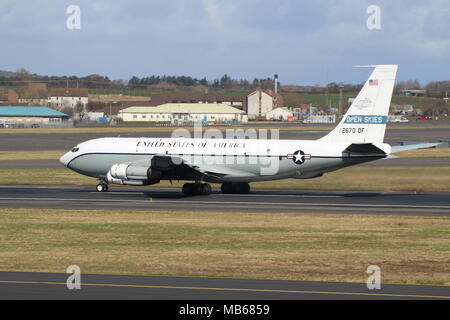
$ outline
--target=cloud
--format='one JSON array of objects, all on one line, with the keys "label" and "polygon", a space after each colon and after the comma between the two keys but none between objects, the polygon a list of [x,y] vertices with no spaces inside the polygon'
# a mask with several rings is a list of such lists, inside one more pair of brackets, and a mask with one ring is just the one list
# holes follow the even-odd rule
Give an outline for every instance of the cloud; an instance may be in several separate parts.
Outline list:
[{"label": "cloud", "polygon": [[430,7],[416,6],[409,9],[408,12],[402,14],[395,27],[398,31],[396,37],[401,44],[407,48],[411,49],[410,52],[419,56],[432,59],[446,55],[450,53],[450,36],[448,32],[450,24],[449,20],[450,14],[450,5],[447,3],[437,2],[434,6]]},{"label": "cloud", "polygon": [[[419,64],[425,68],[423,78],[444,77],[444,65],[448,65],[450,53],[450,3],[446,0],[421,1],[409,0],[407,7],[401,1],[377,0],[306,0],[302,1],[284,0],[101,0],[49,0],[31,1],[1,0],[0,5],[0,40],[8,44],[9,51],[1,53],[12,69],[29,64],[29,69],[47,73],[51,70],[76,74],[83,72],[101,72],[126,79],[134,74],[171,73],[199,76],[218,77],[225,73],[238,77],[249,78],[270,76],[277,70],[283,83],[306,83],[323,82],[325,71],[329,69],[330,81],[359,81],[358,77],[348,72],[351,65],[398,62],[405,66],[400,70],[414,70]],[[71,31],[66,28],[66,8],[75,2],[80,6],[82,14],[81,30]],[[381,7],[382,30],[371,31],[366,28],[367,6],[377,4]]]}]

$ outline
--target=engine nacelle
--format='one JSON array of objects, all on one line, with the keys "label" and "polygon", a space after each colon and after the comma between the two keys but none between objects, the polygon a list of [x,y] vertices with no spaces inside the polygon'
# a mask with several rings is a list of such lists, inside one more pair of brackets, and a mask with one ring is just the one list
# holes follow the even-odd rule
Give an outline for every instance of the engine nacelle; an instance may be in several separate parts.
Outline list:
[{"label": "engine nacelle", "polygon": [[134,166],[127,164],[114,164],[110,169],[107,175],[107,179],[109,183],[116,184],[139,185],[145,185],[154,184],[159,182],[162,175],[161,171],[153,169],[149,167],[144,167]]}]

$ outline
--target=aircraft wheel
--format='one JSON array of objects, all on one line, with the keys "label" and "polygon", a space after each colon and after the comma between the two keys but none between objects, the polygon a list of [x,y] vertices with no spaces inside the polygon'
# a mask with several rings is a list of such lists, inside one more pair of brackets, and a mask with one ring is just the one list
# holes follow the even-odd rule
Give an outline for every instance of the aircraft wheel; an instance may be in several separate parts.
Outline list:
[{"label": "aircraft wheel", "polygon": [[98,192],[104,192],[108,191],[108,185],[103,183],[99,183],[101,184],[98,184],[96,188]]},{"label": "aircraft wheel", "polygon": [[221,189],[222,193],[227,194],[232,194],[233,192],[233,187],[232,183],[224,183],[221,185]]},{"label": "aircraft wheel", "polygon": [[189,196],[194,195],[194,184],[192,183],[185,183],[182,188],[182,191],[184,195]]},{"label": "aircraft wheel", "polygon": [[187,183],[183,185],[182,191],[186,196],[203,195],[208,195],[212,193],[212,189],[210,185],[206,183]]},{"label": "aircraft wheel", "polygon": [[221,189],[222,193],[227,194],[248,194],[250,190],[250,187],[248,183],[244,182],[236,183],[231,183],[227,182],[222,184]]},{"label": "aircraft wheel", "polygon": [[205,184],[201,184],[201,194],[204,195],[210,195],[212,193],[212,189],[210,184],[206,183]]},{"label": "aircraft wheel", "polygon": [[250,190],[250,186],[249,184],[245,182],[240,182],[242,183],[237,183],[235,186],[235,193],[240,194],[248,194]]}]

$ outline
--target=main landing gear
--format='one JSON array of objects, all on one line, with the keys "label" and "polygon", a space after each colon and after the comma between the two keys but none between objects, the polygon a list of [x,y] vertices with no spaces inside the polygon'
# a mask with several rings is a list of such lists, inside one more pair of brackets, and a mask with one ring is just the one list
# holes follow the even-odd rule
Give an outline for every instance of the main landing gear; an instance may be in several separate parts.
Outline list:
[{"label": "main landing gear", "polygon": [[182,190],[184,194],[185,195],[189,196],[198,195],[209,195],[212,193],[212,189],[210,184],[206,183],[185,183],[183,186]]},{"label": "main landing gear", "polygon": [[[211,186],[207,183],[185,183],[182,189],[183,193],[187,196],[202,195],[210,195],[212,192]],[[248,194],[250,190],[250,186],[247,182],[243,182],[235,183],[227,182],[222,184],[221,189],[222,193],[227,194]]]},{"label": "main landing gear", "polygon": [[96,190],[99,192],[104,192],[108,191],[108,184],[103,182],[101,182],[97,185]]},{"label": "main landing gear", "polygon": [[222,193],[227,194],[248,194],[250,190],[250,186],[248,183],[244,182],[240,182],[236,183],[227,182],[222,184],[221,189]]}]

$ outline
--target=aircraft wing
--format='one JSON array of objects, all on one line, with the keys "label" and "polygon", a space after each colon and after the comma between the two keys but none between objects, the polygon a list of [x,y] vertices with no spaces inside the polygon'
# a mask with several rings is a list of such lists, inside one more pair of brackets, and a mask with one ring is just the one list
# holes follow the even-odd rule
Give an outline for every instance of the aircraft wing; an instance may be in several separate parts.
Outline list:
[{"label": "aircraft wing", "polygon": [[420,143],[404,145],[395,146],[391,146],[391,154],[404,151],[419,149],[430,148],[435,147],[441,143],[438,142],[436,143]]},{"label": "aircraft wing", "polygon": [[248,173],[237,170],[225,165],[211,164],[207,164],[203,163],[197,164],[192,157],[168,155],[164,154],[154,155],[151,161],[151,167],[163,171],[169,170],[177,166],[185,166],[205,175],[220,178],[227,176],[241,176],[244,174],[248,175]]}]

